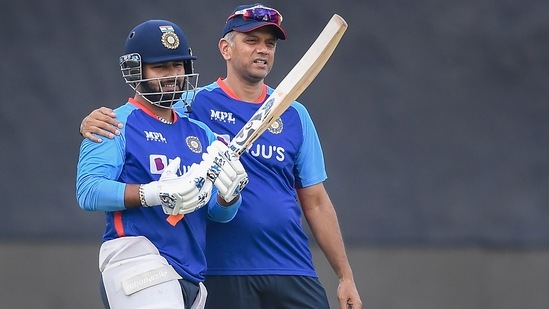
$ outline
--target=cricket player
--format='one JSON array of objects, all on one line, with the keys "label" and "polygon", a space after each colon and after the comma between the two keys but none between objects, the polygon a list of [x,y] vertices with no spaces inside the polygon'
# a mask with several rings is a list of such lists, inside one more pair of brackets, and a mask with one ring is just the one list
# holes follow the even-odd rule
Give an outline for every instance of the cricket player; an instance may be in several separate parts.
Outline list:
[{"label": "cricket player", "polygon": [[207,292],[203,284],[206,267],[205,249],[207,221],[223,224],[233,219],[242,201],[240,192],[247,183],[247,174],[238,159],[230,156],[226,145],[217,139],[211,130],[202,123],[184,116],[172,108],[173,104],[180,100],[185,101],[194,97],[198,75],[192,71],[192,61],[196,59],[190,52],[184,33],[176,24],[165,20],[150,20],[136,26],[128,35],[119,63],[124,80],[135,92],[135,96],[114,111],[124,126],[118,137],[98,144],[85,139],[81,145],[76,178],[76,190],[78,203],[84,210],[105,212],[106,226],[99,255],[99,267],[101,274],[101,290],[105,307],[113,309],[132,308],[204,308]]}]

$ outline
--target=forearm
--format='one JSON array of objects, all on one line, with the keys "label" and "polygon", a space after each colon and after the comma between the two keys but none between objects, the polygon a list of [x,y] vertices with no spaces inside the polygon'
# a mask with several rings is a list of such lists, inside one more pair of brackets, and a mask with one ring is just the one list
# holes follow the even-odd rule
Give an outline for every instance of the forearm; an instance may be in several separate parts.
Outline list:
[{"label": "forearm", "polygon": [[125,186],[124,199],[124,204],[125,208],[132,208],[144,206],[142,200],[143,198],[143,194],[140,184],[126,184]]},{"label": "forearm", "polygon": [[79,178],[77,185],[77,199],[81,208],[88,211],[116,211],[125,209],[124,184],[109,180],[104,180]]},{"label": "forearm", "polygon": [[340,309],[347,309],[349,308],[358,309],[362,308],[362,302],[355,283],[353,275],[347,256],[337,218],[333,205],[330,204],[323,207],[314,208],[307,211],[306,217],[311,228],[312,233],[339,280],[337,291],[337,295]]},{"label": "forearm", "polygon": [[352,270],[349,263],[336,213],[332,205],[326,206],[317,207],[308,211],[305,216],[316,241],[332,268],[340,280],[353,280]]},{"label": "forearm", "polygon": [[222,223],[228,222],[232,220],[236,214],[241,204],[242,200],[241,194],[233,202],[232,200],[230,205],[223,200],[223,199],[219,197],[215,197],[210,200],[208,207],[208,215],[210,220]]},{"label": "forearm", "polygon": [[319,184],[304,188],[298,189],[299,200],[305,217],[316,241],[336,274],[340,280],[347,279],[352,279],[352,271],[347,256],[336,212],[323,184]]}]

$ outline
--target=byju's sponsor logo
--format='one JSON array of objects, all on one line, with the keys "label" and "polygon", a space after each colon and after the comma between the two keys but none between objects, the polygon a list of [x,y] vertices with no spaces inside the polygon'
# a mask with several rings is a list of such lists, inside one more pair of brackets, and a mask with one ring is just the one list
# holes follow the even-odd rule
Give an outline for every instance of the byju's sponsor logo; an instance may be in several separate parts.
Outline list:
[{"label": "byju's sponsor logo", "polygon": [[168,164],[168,158],[164,155],[151,154],[149,157],[149,161],[150,169],[151,174],[161,174],[165,168]]},{"label": "byju's sponsor logo", "polygon": [[211,110],[211,119],[215,121],[219,121],[227,123],[235,124],[235,119],[232,113],[228,112],[226,112]]},{"label": "byju's sponsor logo", "polygon": [[260,157],[265,159],[269,159],[273,158],[280,162],[284,161],[285,157],[285,149],[282,147],[270,145],[253,144],[248,151],[248,153],[255,157]]},{"label": "byju's sponsor logo", "polygon": [[227,144],[229,144],[231,141],[231,139],[229,135],[227,134],[219,134],[215,133],[217,139],[221,139],[223,141]]},{"label": "byju's sponsor logo", "polygon": [[147,141],[151,141],[158,142],[167,143],[166,137],[165,139],[162,134],[158,132],[156,132],[144,131],[145,135]]},{"label": "byju's sponsor logo", "polygon": [[[246,151],[254,157],[260,157],[265,159],[269,159],[273,158],[282,163],[285,159],[285,149],[279,146],[259,144],[255,143]],[[216,134],[216,138],[224,140],[227,144],[230,144],[231,140],[229,135],[225,134]]]},{"label": "byju's sponsor logo", "polygon": [[[151,154],[149,157],[149,168],[150,172],[154,175],[154,174],[161,175],[164,170],[167,166],[172,160],[173,159],[167,159],[169,158],[165,155],[157,154]],[[191,167],[187,165],[183,165],[179,167],[177,174],[181,175],[187,172],[190,168]]]}]

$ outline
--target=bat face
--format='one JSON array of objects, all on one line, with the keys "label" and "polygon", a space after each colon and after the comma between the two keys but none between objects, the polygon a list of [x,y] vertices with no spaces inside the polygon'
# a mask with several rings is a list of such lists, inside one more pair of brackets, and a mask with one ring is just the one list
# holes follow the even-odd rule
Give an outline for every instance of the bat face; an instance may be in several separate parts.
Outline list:
[{"label": "bat face", "polygon": [[268,119],[275,101],[275,97],[269,97],[256,112],[233,139],[229,147],[235,154],[239,156],[248,149],[251,145],[259,136],[264,130],[259,133],[262,126],[270,126]]}]

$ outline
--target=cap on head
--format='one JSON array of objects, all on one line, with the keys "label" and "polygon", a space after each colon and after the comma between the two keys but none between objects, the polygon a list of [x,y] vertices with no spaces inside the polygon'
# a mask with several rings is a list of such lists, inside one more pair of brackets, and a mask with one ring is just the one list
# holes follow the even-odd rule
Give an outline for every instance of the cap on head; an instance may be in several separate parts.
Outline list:
[{"label": "cap on head", "polygon": [[182,30],[175,23],[165,20],[148,20],[135,27],[128,35],[125,45],[124,54],[138,53],[141,57],[142,62],[150,64],[174,61],[178,61],[197,60],[192,55],[185,36]]},{"label": "cap on head", "polygon": [[264,6],[261,4],[257,3],[255,4],[238,6],[228,18],[222,32],[222,37],[231,31],[244,32],[249,32],[265,26],[271,26],[275,31],[276,37],[282,40],[286,40],[286,34],[284,30],[281,26],[282,16],[277,10]]}]

